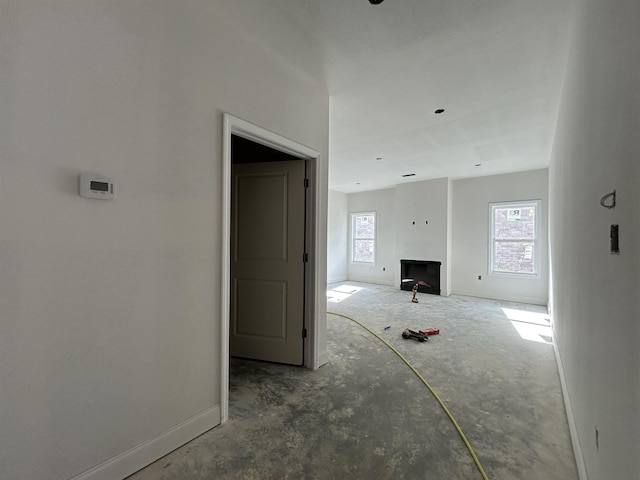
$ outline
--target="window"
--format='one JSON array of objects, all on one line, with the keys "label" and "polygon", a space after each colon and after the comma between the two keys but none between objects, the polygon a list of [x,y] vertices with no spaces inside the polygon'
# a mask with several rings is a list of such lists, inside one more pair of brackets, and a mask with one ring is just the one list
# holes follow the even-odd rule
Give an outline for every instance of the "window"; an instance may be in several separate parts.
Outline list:
[{"label": "window", "polygon": [[375,212],[364,212],[362,213],[355,213],[351,215],[352,221],[352,232],[351,257],[353,262],[375,264],[375,236],[376,232],[375,223]]},{"label": "window", "polygon": [[490,204],[491,216],[491,230],[490,261],[489,270],[491,274],[511,274],[537,276],[539,272],[539,234],[540,200],[527,202]]}]

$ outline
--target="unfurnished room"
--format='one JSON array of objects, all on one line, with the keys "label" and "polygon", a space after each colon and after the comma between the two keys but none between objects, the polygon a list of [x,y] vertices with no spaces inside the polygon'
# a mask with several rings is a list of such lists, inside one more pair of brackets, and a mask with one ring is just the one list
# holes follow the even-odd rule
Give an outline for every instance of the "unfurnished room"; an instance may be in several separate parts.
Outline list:
[{"label": "unfurnished room", "polygon": [[0,478],[8,480],[349,479],[636,480],[640,471],[640,251],[640,3],[636,0],[90,0],[0,0]]}]

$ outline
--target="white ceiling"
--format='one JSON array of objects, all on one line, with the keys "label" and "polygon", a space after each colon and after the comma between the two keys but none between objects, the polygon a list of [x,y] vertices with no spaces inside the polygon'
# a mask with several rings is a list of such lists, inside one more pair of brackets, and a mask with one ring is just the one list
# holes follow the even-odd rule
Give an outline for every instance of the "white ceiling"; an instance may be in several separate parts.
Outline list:
[{"label": "white ceiling", "polygon": [[[346,193],[389,187],[400,183],[445,177],[462,178],[544,168],[548,165],[564,68],[572,0],[385,0],[381,5],[371,5],[368,0],[273,0],[287,20],[308,34],[322,55],[330,97],[330,128],[329,187]],[[440,116],[433,113],[439,107],[446,110]]]}]

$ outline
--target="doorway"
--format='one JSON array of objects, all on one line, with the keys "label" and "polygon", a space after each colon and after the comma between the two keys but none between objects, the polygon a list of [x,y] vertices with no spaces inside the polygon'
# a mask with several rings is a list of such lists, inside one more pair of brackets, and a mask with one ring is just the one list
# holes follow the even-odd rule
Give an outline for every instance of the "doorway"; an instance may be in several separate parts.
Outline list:
[{"label": "doorway", "polygon": [[305,232],[306,228],[306,164],[304,160],[232,134],[231,241],[231,256],[229,349],[231,356],[301,366],[303,362],[303,340],[306,333],[304,311],[304,292],[306,248]]},{"label": "doorway", "polygon": [[221,424],[228,420],[229,390],[229,356],[231,300],[231,254],[232,156],[231,151],[232,137],[236,136],[276,150],[294,157],[306,165],[306,178],[308,179],[307,200],[305,207],[306,223],[305,231],[308,260],[305,265],[304,274],[304,312],[306,335],[303,339],[303,366],[314,369],[324,363],[324,355],[319,350],[323,344],[319,334],[321,327],[319,320],[326,309],[324,291],[317,292],[320,282],[317,277],[318,271],[322,271],[318,260],[324,256],[317,254],[317,246],[323,244],[318,232],[322,231],[321,219],[318,213],[319,197],[319,152],[306,146],[234,116],[225,113],[223,117],[222,201],[223,211],[222,223],[221,288],[221,322],[220,351],[221,379],[220,390]]}]

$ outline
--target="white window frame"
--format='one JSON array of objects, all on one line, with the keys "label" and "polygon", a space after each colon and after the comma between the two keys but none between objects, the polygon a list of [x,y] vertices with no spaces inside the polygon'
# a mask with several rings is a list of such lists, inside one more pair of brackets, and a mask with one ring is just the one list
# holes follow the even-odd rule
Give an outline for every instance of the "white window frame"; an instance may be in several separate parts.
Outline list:
[{"label": "white window frame", "polygon": [[[355,212],[351,213],[350,242],[350,259],[352,264],[367,266],[376,266],[377,250],[377,216],[375,211],[366,211],[364,212]],[[355,248],[356,240],[361,239],[355,236],[355,228],[356,218],[360,216],[373,216],[374,220],[373,252],[373,261],[371,262],[355,261]],[[366,240],[371,240],[367,238]]]},{"label": "white window frame", "polygon": [[[489,232],[489,256],[488,271],[491,276],[503,276],[531,278],[537,278],[540,276],[541,258],[541,245],[540,245],[542,206],[541,200],[529,200],[525,201],[499,202],[489,204],[490,227]],[[536,214],[535,217],[534,238],[522,238],[504,239],[504,241],[522,241],[533,242],[534,246],[533,250],[534,260],[534,273],[522,272],[509,272],[499,271],[494,269],[495,249],[496,242],[503,241],[495,238],[495,210],[507,208],[520,209],[530,208],[535,207]]]}]

